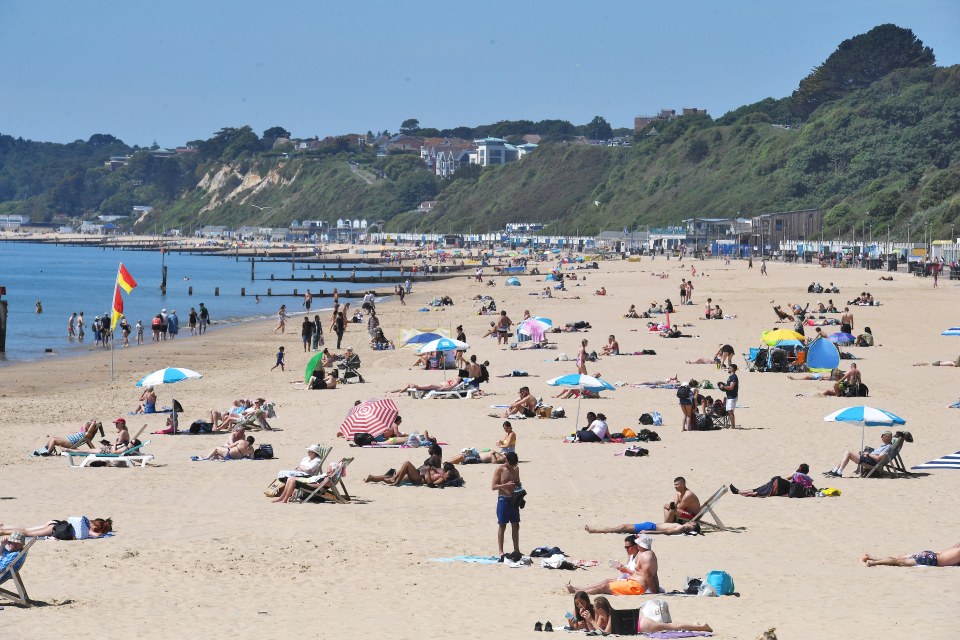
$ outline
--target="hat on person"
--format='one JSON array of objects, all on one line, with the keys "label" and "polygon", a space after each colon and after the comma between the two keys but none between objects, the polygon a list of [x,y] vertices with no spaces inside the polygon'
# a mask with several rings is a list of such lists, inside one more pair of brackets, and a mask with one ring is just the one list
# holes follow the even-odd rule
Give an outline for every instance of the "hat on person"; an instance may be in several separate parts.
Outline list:
[{"label": "hat on person", "polygon": [[318,444],[314,444],[307,448],[308,453],[309,452],[313,452],[320,456],[322,455],[322,447]]},{"label": "hat on person", "polygon": [[645,535],[639,536],[636,540],[637,545],[641,547],[649,550],[652,545],[652,537]]},{"label": "hat on person", "polygon": [[167,311],[166,307],[165,309],[164,307],[161,312],[164,313],[168,312]]},{"label": "hat on person", "polygon": [[892,436],[893,435],[891,431],[886,431],[881,434],[883,436]]},{"label": "hat on person", "polygon": [[8,542],[23,545],[25,541],[25,537],[24,533],[19,531],[15,531],[8,536]]},{"label": "hat on person", "polygon": [[126,424],[126,420],[125,419],[121,417],[122,418],[118,418],[113,421],[114,424]]}]

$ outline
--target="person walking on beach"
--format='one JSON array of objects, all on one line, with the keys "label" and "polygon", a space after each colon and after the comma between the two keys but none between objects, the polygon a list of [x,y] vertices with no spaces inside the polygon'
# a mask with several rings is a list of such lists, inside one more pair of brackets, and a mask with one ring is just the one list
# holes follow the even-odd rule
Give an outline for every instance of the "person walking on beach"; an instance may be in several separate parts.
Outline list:
[{"label": "person walking on beach", "polygon": [[333,322],[333,330],[337,337],[337,350],[341,349],[342,339],[345,331],[346,321],[344,311],[336,311]]},{"label": "person walking on beach", "polygon": [[505,454],[506,462],[498,467],[493,474],[491,489],[498,492],[497,505],[496,509],[498,525],[498,546],[500,561],[504,561],[504,541],[506,525],[510,523],[513,548],[510,558],[515,561],[519,560],[522,556],[519,547],[520,507],[523,499],[522,494],[515,500],[515,493],[522,491],[519,472],[517,452],[511,451]]},{"label": "person walking on beach", "polygon": [[144,341],[143,338],[144,328],[142,320],[138,320],[136,324],[136,345],[142,345]]},{"label": "person walking on beach", "polygon": [[405,282],[405,290],[408,295],[412,292],[412,285],[411,281],[408,277]]},{"label": "person walking on beach", "polygon": [[285,333],[285,327],[286,321],[288,317],[286,313],[286,305],[282,304],[277,314],[278,324],[272,333],[282,332],[280,333]]},{"label": "person walking on beach", "polygon": [[284,364],[285,352],[284,354],[285,348],[281,345],[276,355],[276,361],[275,365],[271,368],[271,372],[278,367],[280,367],[281,371],[285,371],[285,362]]},{"label": "person walking on beach", "polygon": [[210,321],[209,312],[202,301],[199,305],[198,320],[199,318],[198,333],[201,335],[205,333],[208,325]]},{"label": "person walking on beach", "polygon": [[508,344],[509,338],[509,331],[513,321],[507,316],[505,309],[501,314],[496,326],[498,344]]},{"label": "person walking on beach", "polygon": [[406,297],[406,293],[403,287],[398,285],[397,292],[401,306],[406,306],[405,297]]},{"label": "person walking on beach", "polygon": [[71,338],[75,337],[75,328],[77,313],[74,311],[68,319],[68,338]]},{"label": "person walking on beach", "polygon": [[303,304],[308,315],[311,308],[313,296],[308,288],[304,296]]},{"label": "person walking on beach", "polygon": [[312,342],[311,346],[313,351],[318,350],[323,344],[323,329],[322,322],[319,315],[315,314],[313,322]]},{"label": "person walking on beach", "polygon": [[170,339],[175,339],[179,331],[179,319],[177,315],[175,310],[172,310],[167,319],[168,332]]},{"label": "person walking on beach", "polygon": [[191,336],[196,335],[196,332],[198,320],[198,315],[195,308],[191,306],[188,318],[188,322]]},{"label": "person walking on beach", "polygon": [[760,274],[765,276],[766,274],[767,276],[766,260],[764,256],[761,259]]},{"label": "person walking on beach", "polygon": [[313,321],[311,321],[307,315],[305,316],[301,328],[301,335],[304,353],[310,351],[314,327]]},{"label": "person walking on beach", "polygon": [[587,348],[588,342],[587,338],[581,341],[581,346],[576,359],[577,372],[582,375],[587,375],[586,362],[588,358]]}]

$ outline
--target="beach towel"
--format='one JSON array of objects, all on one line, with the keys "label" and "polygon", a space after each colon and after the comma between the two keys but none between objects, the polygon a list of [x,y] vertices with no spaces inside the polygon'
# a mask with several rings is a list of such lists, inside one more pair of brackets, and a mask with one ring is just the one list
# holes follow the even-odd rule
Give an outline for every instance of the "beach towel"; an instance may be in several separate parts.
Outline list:
[{"label": "beach towel", "polygon": [[499,559],[493,556],[461,555],[457,556],[444,558],[430,558],[429,561],[447,563],[460,562],[476,564],[499,564]]},{"label": "beach towel", "polygon": [[960,470],[960,450],[958,452],[946,455],[923,464],[912,467],[913,470],[936,469],[953,469]]},{"label": "beach towel", "polygon": [[644,633],[639,635],[650,638],[661,638],[665,639],[676,638],[705,637],[712,637],[713,634],[709,632],[695,631],[659,631],[661,632]]},{"label": "beach towel", "polygon": [[960,400],[958,400],[958,401],[948,406],[947,408],[960,408]]},{"label": "beach towel", "polygon": [[678,383],[671,383],[669,384],[661,384],[657,385],[643,384],[634,384],[629,386],[635,388],[658,389],[678,389],[681,385]]},{"label": "beach towel", "polygon": [[130,412],[126,415],[132,416],[139,415],[147,415],[172,413],[172,407],[163,407],[162,409],[158,409],[152,412],[147,413],[143,412]]}]

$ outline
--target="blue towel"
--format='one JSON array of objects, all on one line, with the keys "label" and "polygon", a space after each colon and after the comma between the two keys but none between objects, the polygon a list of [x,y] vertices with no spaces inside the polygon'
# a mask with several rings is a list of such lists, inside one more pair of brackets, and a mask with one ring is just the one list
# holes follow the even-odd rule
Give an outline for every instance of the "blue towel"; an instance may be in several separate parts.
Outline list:
[{"label": "blue towel", "polygon": [[430,561],[448,563],[457,562],[461,562],[477,564],[498,564],[498,558],[490,556],[461,555],[447,558],[430,558]]}]

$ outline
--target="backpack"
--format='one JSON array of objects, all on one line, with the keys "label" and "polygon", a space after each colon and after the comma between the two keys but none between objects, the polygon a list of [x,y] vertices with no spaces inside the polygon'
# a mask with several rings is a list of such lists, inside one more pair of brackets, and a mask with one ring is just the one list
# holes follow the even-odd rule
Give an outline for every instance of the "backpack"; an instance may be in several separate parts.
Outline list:
[{"label": "backpack", "polygon": [[274,455],[272,445],[268,444],[260,444],[254,452],[253,459],[258,460],[273,459]]},{"label": "backpack", "polygon": [[639,423],[643,425],[653,425],[653,419],[650,413],[643,413],[639,418]]},{"label": "backpack", "polygon": [[676,395],[678,399],[684,400],[688,400],[690,397],[690,387],[687,385],[681,385],[677,390]]},{"label": "backpack", "polygon": [[62,540],[75,540],[75,531],[72,525],[68,521],[62,520],[55,520],[53,526],[52,536],[57,539]]},{"label": "backpack", "polygon": [[356,433],[354,436],[354,444],[357,446],[366,446],[370,445],[374,443],[375,439],[371,434],[367,433]]},{"label": "backpack", "polygon": [[730,595],[735,592],[735,586],[732,577],[726,571],[710,571],[706,577],[706,582],[714,587],[718,596]]},{"label": "backpack", "polygon": [[488,370],[485,365],[480,365],[480,375],[475,382],[479,383],[487,383],[490,379]]},{"label": "backpack", "polygon": [[714,427],[712,418],[706,414],[698,414],[696,417],[696,430],[712,430]]},{"label": "backpack", "polygon": [[624,455],[628,457],[638,457],[647,456],[650,452],[645,448],[637,446],[633,446],[625,449]]}]

